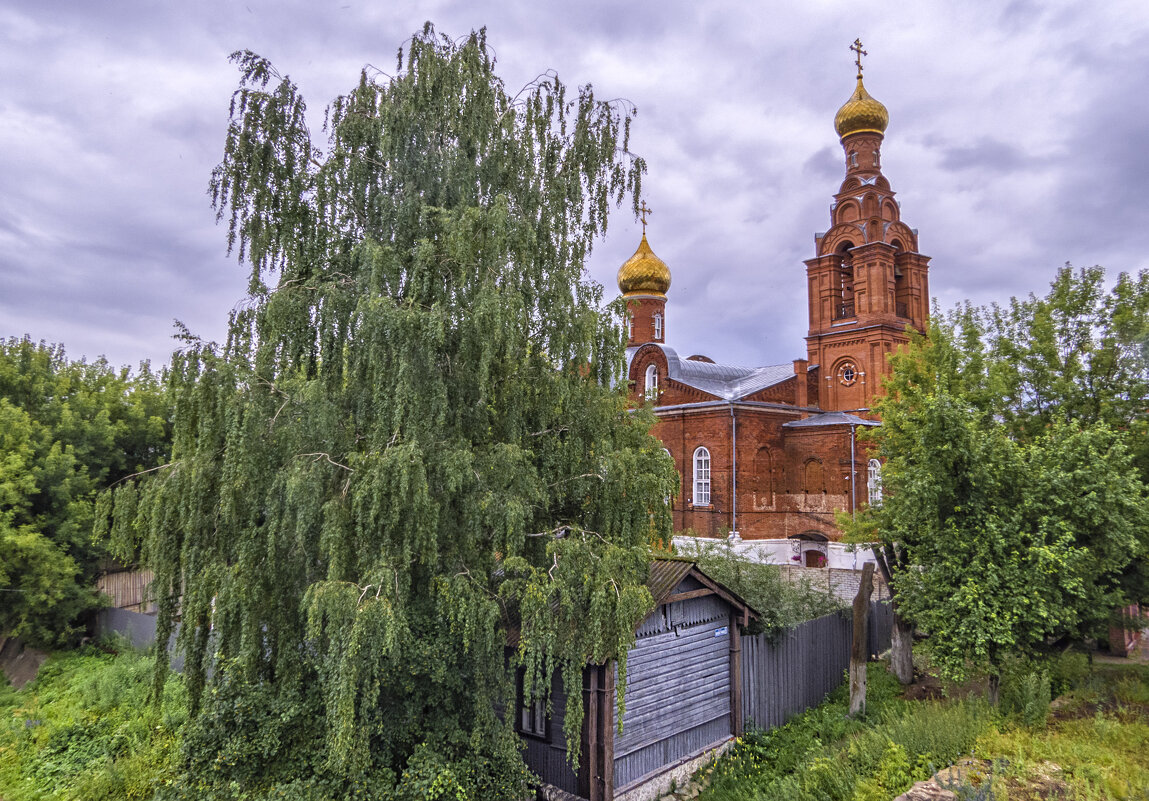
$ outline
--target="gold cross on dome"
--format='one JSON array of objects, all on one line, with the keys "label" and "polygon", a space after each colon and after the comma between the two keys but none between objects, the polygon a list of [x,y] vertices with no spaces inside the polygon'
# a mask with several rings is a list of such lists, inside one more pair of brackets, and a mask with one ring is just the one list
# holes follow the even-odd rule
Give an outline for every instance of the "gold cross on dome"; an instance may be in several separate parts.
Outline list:
[{"label": "gold cross on dome", "polygon": [[647,221],[646,216],[652,213],[652,210],[646,206],[645,199],[640,207],[640,217],[643,228],[643,235],[645,237]]},{"label": "gold cross on dome", "polygon": [[858,71],[858,77],[861,78],[863,68],[861,60],[862,56],[867,55],[869,53],[862,48],[862,44],[859,38],[848,48],[856,53],[856,64]]}]

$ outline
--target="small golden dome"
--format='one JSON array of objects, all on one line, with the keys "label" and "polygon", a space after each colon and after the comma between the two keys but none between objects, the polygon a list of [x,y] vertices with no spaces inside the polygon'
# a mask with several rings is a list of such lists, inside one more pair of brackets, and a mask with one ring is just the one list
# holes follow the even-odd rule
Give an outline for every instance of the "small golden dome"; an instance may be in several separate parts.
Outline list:
[{"label": "small golden dome", "polygon": [[889,122],[888,112],[884,105],[869,95],[864,86],[861,75],[859,74],[855,91],[848,101],[838,110],[835,119],[835,127],[841,139],[851,134],[865,132],[883,134]]},{"label": "small golden dome", "polygon": [[636,252],[620,267],[617,277],[619,288],[624,296],[641,295],[649,295],[664,297],[671,284],[671,275],[668,266],[652,252],[644,232]]}]

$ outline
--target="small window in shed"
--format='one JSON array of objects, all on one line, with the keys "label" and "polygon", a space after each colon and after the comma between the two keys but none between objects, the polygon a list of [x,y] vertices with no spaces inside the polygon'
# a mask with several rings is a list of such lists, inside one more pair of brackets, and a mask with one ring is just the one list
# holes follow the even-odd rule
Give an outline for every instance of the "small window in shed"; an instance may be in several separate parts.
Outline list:
[{"label": "small window in shed", "polygon": [[520,669],[517,684],[517,712],[515,727],[518,732],[531,736],[546,739],[548,722],[546,712],[546,696],[528,698],[525,693],[523,673]]}]

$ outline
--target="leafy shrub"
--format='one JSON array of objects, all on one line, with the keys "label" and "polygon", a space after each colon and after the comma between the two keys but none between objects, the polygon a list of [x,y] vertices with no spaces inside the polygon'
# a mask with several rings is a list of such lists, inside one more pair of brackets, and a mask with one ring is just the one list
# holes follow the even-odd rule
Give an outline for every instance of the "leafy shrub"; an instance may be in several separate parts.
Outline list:
[{"label": "leafy shrub", "polygon": [[1048,666],[1052,697],[1060,696],[1080,685],[1090,674],[1089,657],[1083,653],[1068,651],[1049,661]]},{"label": "leafy shrub", "polygon": [[679,548],[679,554],[696,560],[705,573],[734,591],[747,601],[760,615],[751,632],[778,634],[792,626],[842,609],[845,605],[832,594],[805,581],[794,583],[784,578],[779,567],[750,561],[738,555],[729,544],[706,546],[696,545]]},{"label": "leafy shrub", "polygon": [[1051,680],[1047,670],[1030,665],[1009,671],[1002,678],[1000,696],[1000,710],[1003,715],[1013,718],[1026,727],[1032,728],[1044,724],[1049,714],[1051,698]]},{"label": "leafy shrub", "polygon": [[885,747],[875,771],[869,776],[859,781],[854,796],[854,801],[886,801],[909,788],[914,780],[914,772],[905,749],[887,738]]}]

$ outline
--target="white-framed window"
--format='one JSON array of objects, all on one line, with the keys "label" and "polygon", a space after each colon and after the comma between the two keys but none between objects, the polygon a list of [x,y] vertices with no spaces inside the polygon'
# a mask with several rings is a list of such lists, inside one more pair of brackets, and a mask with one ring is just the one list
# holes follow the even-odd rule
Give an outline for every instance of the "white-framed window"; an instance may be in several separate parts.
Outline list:
[{"label": "white-framed window", "polygon": [[710,506],[711,455],[706,447],[698,447],[694,453],[693,460],[693,505],[698,506]]},{"label": "white-framed window", "polygon": [[876,507],[882,505],[882,489],[881,464],[879,460],[871,458],[868,462],[868,475],[867,479],[868,497],[868,502],[870,506]]},{"label": "white-framed window", "polygon": [[634,335],[634,319],[633,314],[628,313],[626,320],[628,339],[633,339]]},{"label": "white-framed window", "polygon": [[645,375],[645,381],[644,385],[645,391],[645,397],[650,400],[656,400],[658,396],[658,374],[656,365],[651,364],[646,368]]},{"label": "white-framed window", "polygon": [[663,339],[663,318],[661,313],[657,313],[653,315],[654,331],[654,339],[659,340]]}]

